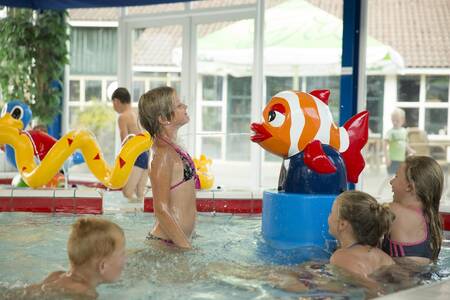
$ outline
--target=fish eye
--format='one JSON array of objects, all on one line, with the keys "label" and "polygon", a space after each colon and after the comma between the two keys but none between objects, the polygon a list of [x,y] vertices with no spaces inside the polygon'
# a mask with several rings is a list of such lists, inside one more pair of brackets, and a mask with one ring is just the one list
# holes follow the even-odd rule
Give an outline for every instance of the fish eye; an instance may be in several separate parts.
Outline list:
[{"label": "fish eye", "polygon": [[269,111],[269,116],[268,121],[271,122],[275,119],[276,115],[275,111],[274,110],[270,110],[272,111]]},{"label": "fish eye", "polygon": [[268,116],[268,121],[270,125],[274,127],[278,127],[282,126],[285,120],[285,115],[280,112],[276,110],[270,110]]},{"label": "fish eye", "polygon": [[24,113],[22,107],[18,106],[15,106],[11,111],[11,115],[14,119],[21,120],[23,116]]}]

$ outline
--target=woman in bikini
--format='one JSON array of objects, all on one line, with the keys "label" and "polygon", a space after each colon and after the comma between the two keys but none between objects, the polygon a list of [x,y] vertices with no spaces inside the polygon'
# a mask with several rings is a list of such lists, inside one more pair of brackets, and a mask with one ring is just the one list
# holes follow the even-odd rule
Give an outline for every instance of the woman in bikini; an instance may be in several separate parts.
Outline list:
[{"label": "woman in bikini", "polygon": [[195,190],[199,183],[194,164],[189,154],[180,148],[176,143],[178,129],[189,122],[186,105],[180,101],[174,89],[170,87],[158,87],[147,92],[140,97],[138,106],[140,123],[150,134],[154,140],[152,149],[153,155],[149,173],[152,187],[154,212],[156,221],[154,227],[146,239],[159,240],[186,249],[191,249],[191,237],[194,230],[196,218],[196,197]]}]

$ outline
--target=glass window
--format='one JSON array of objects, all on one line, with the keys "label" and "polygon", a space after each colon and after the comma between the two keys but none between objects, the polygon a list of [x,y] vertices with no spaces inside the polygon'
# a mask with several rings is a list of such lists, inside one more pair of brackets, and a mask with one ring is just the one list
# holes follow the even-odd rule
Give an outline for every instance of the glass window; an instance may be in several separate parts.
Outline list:
[{"label": "glass window", "polygon": [[247,133],[249,132],[251,104],[251,77],[238,77],[228,76],[228,89],[227,122],[227,132],[226,157],[229,160],[240,160],[248,161],[250,158],[250,140],[248,135],[239,135],[242,133]]},{"label": "glass window", "polygon": [[181,95],[181,73],[170,72],[168,75],[170,82],[169,80],[169,85],[175,89],[178,95]]},{"label": "glass window", "polygon": [[383,110],[384,88],[384,84],[385,76],[367,76],[367,109],[370,114],[369,123],[369,127],[372,133],[382,133],[383,129]]},{"label": "glass window", "polygon": [[179,80],[175,80],[177,81],[170,81],[170,86],[174,88],[176,91],[178,96],[179,95],[181,94],[181,81]]},{"label": "glass window", "polygon": [[163,86],[167,86],[166,81],[158,80],[154,80],[152,79],[149,84],[149,88],[151,89]]},{"label": "glass window", "polygon": [[80,108],[78,107],[70,107],[69,110],[69,128],[73,129],[77,127],[78,120],[78,116],[80,112]]},{"label": "glass window", "polygon": [[107,90],[107,101],[111,101],[111,97],[114,92],[118,87],[118,82],[115,80],[107,80],[106,84]]},{"label": "glass window", "polygon": [[71,123],[71,129],[86,129],[91,131],[99,145],[104,156],[108,163],[114,162],[115,141],[114,137],[115,131],[115,122],[116,114],[111,106],[100,102],[94,102],[93,105],[88,106],[81,110],[78,109],[74,110],[70,109]]},{"label": "glass window", "polygon": [[205,131],[221,131],[222,129],[222,124],[221,120],[222,108],[220,107],[203,107],[202,110],[202,130]]},{"label": "glass window", "polygon": [[317,77],[316,76],[312,77],[306,77],[306,91],[309,92],[313,90],[320,89],[326,89],[330,90],[329,105],[333,118],[334,124],[339,124],[339,116],[340,94],[340,76],[321,76]]},{"label": "glass window", "polygon": [[[251,78],[254,59],[253,55],[254,33],[255,19],[236,19],[232,21],[217,20],[219,22],[197,24],[195,28],[197,40],[196,63],[196,77],[199,81],[195,101],[202,104],[202,107],[210,107],[214,105],[222,107],[222,119],[226,121],[221,125],[224,136],[220,136],[222,144],[221,160],[213,162],[215,173],[215,181],[219,185],[233,187],[249,187],[255,176],[250,164],[250,143],[249,133],[251,98]],[[212,1],[197,1],[190,4],[196,7],[212,3]],[[227,5],[232,2],[228,1],[213,1],[219,5]],[[199,124],[202,129],[204,124]]]},{"label": "glass window", "polygon": [[448,102],[449,86],[449,76],[426,76],[426,102]]},{"label": "glass window", "polygon": [[447,133],[447,123],[448,109],[430,108],[429,108],[425,110],[425,131],[429,134],[446,135]]},{"label": "glass window", "polygon": [[222,155],[222,139],[219,137],[202,137],[201,142],[202,140],[201,144],[202,154],[205,154],[206,157],[212,159],[221,159]]},{"label": "glass window", "polygon": [[85,101],[100,101],[102,92],[101,81],[99,80],[86,80],[85,95]]},{"label": "glass window", "polygon": [[[181,48],[183,33],[183,26],[174,24],[165,26],[152,26],[137,28],[133,29],[132,44],[132,55],[133,77],[140,80],[144,78],[149,79],[149,84],[148,89],[152,89],[163,86],[166,86],[176,81],[180,81],[181,72],[175,72],[174,69],[179,69],[182,64]],[[139,96],[134,95],[132,100],[136,101],[136,97],[140,97],[145,91],[145,85],[140,84],[140,92]],[[144,13],[141,9],[145,7],[135,7],[136,11],[132,10],[128,12],[131,14]],[[173,85],[179,94],[180,90],[180,83]],[[151,10],[157,6],[153,5],[145,8]],[[170,5],[162,5],[161,8],[168,8]],[[176,4],[184,7],[183,3]]]},{"label": "glass window", "polygon": [[294,89],[293,84],[293,78],[291,77],[279,77],[267,76],[266,79],[266,105],[272,97],[279,92],[286,90]]},{"label": "glass window", "polygon": [[69,87],[69,93],[70,93],[69,97],[69,101],[80,101],[80,81],[78,80],[70,80]]},{"label": "glass window", "polygon": [[[115,76],[117,73],[117,64],[116,64],[118,55],[117,50],[117,28],[87,27],[71,27],[71,37],[70,41],[71,45],[70,50],[70,75],[97,75],[102,76],[106,75]],[[97,17],[102,15],[98,12]],[[86,12],[86,14],[90,14],[91,12]],[[82,11],[90,11],[86,9]]]},{"label": "glass window", "polygon": [[202,79],[202,99],[205,101],[221,101],[222,99],[223,81],[223,77],[219,76],[204,75]]},{"label": "glass window", "polygon": [[133,81],[132,101],[137,103],[138,102],[141,95],[144,94],[145,84],[146,83],[142,80],[137,80]]},{"label": "glass window", "polygon": [[[266,105],[272,97],[279,92],[283,91],[284,90],[289,90],[294,88],[293,85],[293,78],[291,77],[279,77],[267,76],[266,79],[266,103],[265,101]],[[274,155],[267,151],[263,151],[264,155],[264,160],[269,162],[272,161],[277,161],[277,162],[281,160],[281,158],[275,155]]]},{"label": "glass window", "polygon": [[405,112],[405,123],[404,127],[418,127],[419,123],[419,108],[402,108]]},{"label": "glass window", "polygon": [[419,102],[420,86],[420,75],[406,75],[404,76],[398,76],[397,83],[397,101],[404,102]]}]

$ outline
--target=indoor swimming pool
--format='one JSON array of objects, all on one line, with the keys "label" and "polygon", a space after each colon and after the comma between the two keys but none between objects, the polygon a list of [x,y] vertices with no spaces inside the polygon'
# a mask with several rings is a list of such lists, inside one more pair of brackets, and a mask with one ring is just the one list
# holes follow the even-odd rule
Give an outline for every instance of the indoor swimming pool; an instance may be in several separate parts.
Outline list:
[{"label": "indoor swimming pool", "polygon": [[[205,213],[199,215],[195,238],[193,242],[194,250],[184,252],[165,246],[150,244],[144,240],[154,221],[153,214],[138,212],[109,212],[97,217],[106,218],[117,223],[124,229],[127,241],[128,260],[120,282],[98,286],[99,299],[272,299],[276,298],[295,299],[302,297],[344,299],[362,299],[391,293],[395,291],[440,280],[450,275],[450,241],[447,235],[437,267],[417,272],[409,279],[390,278],[386,275],[375,291],[365,288],[345,274],[341,273],[323,262],[306,262],[302,264],[284,265],[275,264],[271,257],[277,257],[279,253],[268,253],[260,234],[261,230],[261,217],[257,215],[237,215]],[[14,297],[20,289],[28,284],[41,281],[48,273],[57,270],[67,270],[68,264],[66,245],[71,225],[79,216],[71,214],[14,213],[0,213],[0,298]],[[286,290],[282,283],[292,279],[300,281],[304,287]]]}]

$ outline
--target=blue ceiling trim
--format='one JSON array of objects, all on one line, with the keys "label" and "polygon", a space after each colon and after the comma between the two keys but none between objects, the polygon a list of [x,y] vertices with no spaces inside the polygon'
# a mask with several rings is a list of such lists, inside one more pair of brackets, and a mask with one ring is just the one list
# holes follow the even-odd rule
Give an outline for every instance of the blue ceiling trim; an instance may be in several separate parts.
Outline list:
[{"label": "blue ceiling trim", "polygon": [[110,7],[135,6],[140,5],[159,4],[163,4],[179,2],[187,2],[187,0],[89,0],[63,0],[65,1],[57,0],[0,0],[0,6],[17,7],[23,8],[42,9],[48,9],[61,10],[71,8],[87,8]]}]

